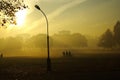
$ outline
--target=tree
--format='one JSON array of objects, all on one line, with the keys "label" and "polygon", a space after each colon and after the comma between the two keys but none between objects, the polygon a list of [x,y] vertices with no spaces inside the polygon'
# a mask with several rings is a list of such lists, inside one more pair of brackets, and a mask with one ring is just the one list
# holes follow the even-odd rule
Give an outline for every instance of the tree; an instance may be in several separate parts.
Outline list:
[{"label": "tree", "polygon": [[23,44],[22,38],[18,37],[8,37],[7,39],[6,37],[5,44],[5,48],[6,50],[10,50],[21,49],[22,47],[22,42]]},{"label": "tree", "polygon": [[[25,42],[27,45],[27,47],[31,48],[35,47],[34,48],[36,47],[37,48],[46,48],[47,46],[46,34],[38,34],[34,36],[33,36]],[[52,38],[50,37],[49,41],[50,39],[50,46],[52,46]]]},{"label": "tree", "polygon": [[118,21],[114,27],[114,36],[116,43],[116,44],[120,46],[120,21]]},{"label": "tree", "polygon": [[109,28],[101,37],[98,44],[99,47],[110,48],[112,48],[114,45],[114,38],[112,33]]},{"label": "tree", "polygon": [[75,47],[87,47],[88,45],[88,41],[85,36],[84,36],[79,33],[74,33],[72,36],[72,37],[71,41],[72,39],[71,43],[75,42],[73,43],[75,44],[71,44]]},{"label": "tree", "polygon": [[33,42],[31,43],[34,43],[35,47],[41,48],[39,47],[46,48],[46,44],[47,46],[46,41],[47,43],[46,38],[46,34],[39,34],[35,36],[34,36],[31,38]]},{"label": "tree", "polygon": [[0,38],[0,51],[2,51],[5,47],[5,39],[4,38]]},{"label": "tree", "polygon": [[73,34],[69,31],[60,31],[59,33],[52,36],[53,40],[53,47],[66,48],[74,48],[87,47],[87,41],[86,37],[82,35],[79,33],[75,33]]},{"label": "tree", "polygon": [[24,4],[24,0],[0,0],[0,19],[1,23],[0,21],[1,26],[0,27],[3,26],[4,26],[8,23],[9,24],[16,24],[16,18],[15,13],[19,11],[20,10],[27,8],[29,7]]}]

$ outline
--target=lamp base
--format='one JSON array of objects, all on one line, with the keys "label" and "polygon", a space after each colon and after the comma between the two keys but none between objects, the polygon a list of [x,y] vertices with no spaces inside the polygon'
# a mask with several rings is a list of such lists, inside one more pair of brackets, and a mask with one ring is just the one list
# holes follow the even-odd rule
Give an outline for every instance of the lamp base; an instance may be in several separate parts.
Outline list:
[{"label": "lamp base", "polygon": [[47,58],[47,70],[49,73],[52,69],[51,68],[51,62],[50,58]]}]

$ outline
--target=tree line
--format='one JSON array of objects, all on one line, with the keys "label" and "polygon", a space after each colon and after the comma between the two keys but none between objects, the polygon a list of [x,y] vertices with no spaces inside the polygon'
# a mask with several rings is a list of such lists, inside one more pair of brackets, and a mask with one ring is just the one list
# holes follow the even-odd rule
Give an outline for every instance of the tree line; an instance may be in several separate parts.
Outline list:
[{"label": "tree line", "polygon": [[[30,35],[26,36],[28,35],[19,35],[15,37],[11,37],[3,38],[0,39],[0,50],[12,50],[16,49],[29,48],[46,48],[46,44],[47,46],[46,41],[47,43],[46,38],[46,34],[37,34],[39,35],[35,35],[31,37],[27,37]],[[60,32],[51,36],[50,37],[50,47],[55,48],[74,48],[87,47],[87,41],[86,37],[79,33],[72,33],[69,31],[60,31]]]},{"label": "tree line", "polygon": [[[0,51],[3,50],[12,50],[16,49],[29,48],[46,48],[46,41],[47,43],[46,38],[46,34],[41,34],[35,35],[30,37],[30,35],[22,34],[24,35],[18,35],[15,37],[0,38]],[[79,33],[72,33],[69,31],[61,31],[51,36],[50,37],[50,47],[53,48],[77,48],[88,47],[88,43],[89,39],[85,38],[87,37]],[[114,27],[114,30],[112,31],[109,29],[108,29],[104,32],[102,36],[100,36],[99,40],[96,45],[99,47],[108,48],[120,48],[120,22],[118,21]]]}]

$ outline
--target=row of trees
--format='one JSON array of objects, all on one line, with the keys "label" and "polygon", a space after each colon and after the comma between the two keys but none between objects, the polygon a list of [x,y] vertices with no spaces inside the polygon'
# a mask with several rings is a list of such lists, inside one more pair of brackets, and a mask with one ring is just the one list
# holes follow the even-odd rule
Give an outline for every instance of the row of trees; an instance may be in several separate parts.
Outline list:
[{"label": "row of trees", "polygon": [[[86,37],[80,34],[81,33],[76,33],[72,34],[68,31],[61,31],[57,34],[54,34],[54,35],[50,37],[50,47],[57,48],[73,48],[86,47],[87,45],[87,41]],[[26,44],[28,48],[29,47],[34,47],[41,48],[45,48],[47,44],[46,43],[46,35],[44,34],[39,34],[34,36],[33,36],[27,40]]]},{"label": "row of trees", "polygon": [[1,38],[0,41],[0,50],[7,50],[20,49],[22,48],[22,44],[23,44],[22,38],[14,37],[9,37],[5,39]]},{"label": "row of trees", "polygon": [[[2,25],[2,27],[6,25],[7,24],[16,24],[16,18],[15,13],[19,11],[20,10],[22,10],[27,8],[29,7],[25,4],[24,0],[0,0],[0,25],[1,23],[0,28]],[[6,39],[0,39],[0,49],[7,49],[22,48],[23,46],[30,47],[46,47],[46,35],[44,34],[41,34],[37,35],[25,40],[23,40],[23,37],[10,37]],[[87,41],[86,37],[78,33],[72,34],[70,32],[66,31],[63,31],[59,33],[50,37],[50,46],[53,47],[86,47],[87,45]],[[120,23],[119,20],[115,26],[114,25],[114,30],[113,32],[109,29],[102,35],[98,43],[98,46],[101,47],[107,48],[120,47]]]},{"label": "row of trees", "polygon": [[74,48],[87,47],[88,45],[86,37],[80,34],[81,33],[76,33],[72,34],[68,31],[61,31],[57,34],[53,35],[53,46],[55,47],[59,46],[60,47],[68,47],[72,48],[73,47]]},{"label": "row of trees", "polygon": [[[14,49],[29,48],[46,48],[46,34],[39,34],[31,37],[27,37],[30,35],[25,35],[26,34],[22,35],[18,35],[17,37],[9,37],[5,39],[3,38],[0,39],[0,50],[10,50]],[[79,33],[73,33],[73,34],[69,31],[60,31],[60,32],[51,36],[50,37],[50,47],[57,48],[74,48],[87,47],[88,45],[88,39],[85,39],[87,38]],[[116,47],[120,48],[120,22],[118,21],[114,27],[113,33],[110,29],[107,29],[105,33],[100,37],[98,44],[99,47],[108,48],[118,48]]]},{"label": "row of trees", "polygon": [[118,21],[114,27],[113,33],[110,29],[107,29],[106,31],[101,37],[98,43],[99,48],[100,47],[109,48],[115,48],[113,47],[118,48],[120,48],[120,22]]},{"label": "row of trees", "polygon": [[[10,50],[15,49],[30,48],[46,48],[46,34],[39,34],[31,37],[27,37],[30,35],[19,35],[15,37],[9,37],[5,39],[3,38],[0,39],[0,50]],[[60,31],[60,32],[51,36],[50,37],[50,47],[57,48],[74,48],[87,47],[88,45],[88,41],[85,36],[84,36],[79,33],[73,33],[73,34],[69,31]],[[98,44],[99,47],[108,48],[118,48],[116,47],[120,48],[120,22],[118,21],[114,27],[113,33],[110,29],[107,29],[105,33],[100,37]]]},{"label": "row of trees", "polygon": [[[27,39],[25,35],[20,35],[16,37],[9,37],[5,39],[3,38],[0,39],[0,50],[11,50],[25,48],[46,48],[46,34],[39,34],[28,38]],[[87,41],[86,37],[80,34],[81,33],[76,33],[72,34],[68,31],[61,31],[57,34],[54,34],[54,35],[50,37],[50,47],[57,48],[75,48],[86,47],[87,45]]]}]

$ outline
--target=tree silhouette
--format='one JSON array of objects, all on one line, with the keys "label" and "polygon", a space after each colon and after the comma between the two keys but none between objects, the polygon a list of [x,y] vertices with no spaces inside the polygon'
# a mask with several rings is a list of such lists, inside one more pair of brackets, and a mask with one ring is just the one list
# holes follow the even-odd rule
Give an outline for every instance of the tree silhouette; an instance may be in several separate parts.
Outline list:
[{"label": "tree silhouette", "polygon": [[[27,47],[31,47],[32,49],[32,47],[41,48],[46,48],[47,47],[46,44],[47,46],[46,41],[47,41],[46,38],[46,34],[38,34],[31,37],[31,38],[26,41]],[[50,36],[50,46],[52,46],[52,38]]]},{"label": "tree silhouette", "polygon": [[5,44],[5,49],[8,50],[21,49],[22,47],[22,42],[23,44],[22,38],[16,37],[8,37],[7,39],[6,37]]},{"label": "tree silhouette", "polygon": [[120,46],[120,21],[118,21],[114,27],[114,36],[116,43],[116,44]]},{"label": "tree silhouette", "polygon": [[73,34],[69,32],[71,31],[60,31],[59,33],[52,36],[53,42],[53,47],[57,47],[66,48],[74,48],[87,47],[87,41],[86,37],[82,35],[79,33],[73,33]]},{"label": "tree silhouette", "polygon": [[1,23],[0,21],[1,26],[6,26],[4,25],[8,23],[9,24],[16,24],[16,18],[15,13],[19,11],[20,10],[27,8],[29,7],[24,4],[24,0],[0,0],[0,19]]},{"label": "tree silhouette", "polygon": [[88,41],[85,36],[84,36],[79,33],[75,33],[72,35],[71,42],[71,43],[75,42],[73,43],[75,44],[71,44],[76,47],[87,47],[88,45]]},{"label": "tree silhouette", "polygon": [[5,47],[5,39],[4,38],[0,38],[0,51],[4,49]]},{"label": "tree silhouette", "polygon": [[98,44],[99,47],[110,48],[112,48],[114,45],[114,38],[112,33],[109,28],[108,30],[107,28],[107,30],[101,37]]}]

